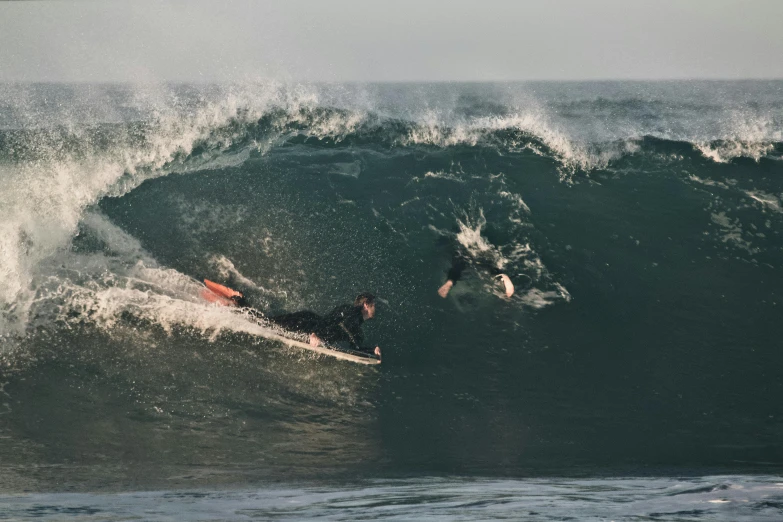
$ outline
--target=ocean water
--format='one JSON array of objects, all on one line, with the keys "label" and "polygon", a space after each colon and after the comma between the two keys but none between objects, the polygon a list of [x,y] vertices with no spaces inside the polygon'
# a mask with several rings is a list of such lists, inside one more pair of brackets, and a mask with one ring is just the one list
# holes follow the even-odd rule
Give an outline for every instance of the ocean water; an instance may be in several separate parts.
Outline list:
[{"label": "ocean water", "polygon": [[[201,519],[284,518],[446,518],[721,520],[779,520],[783,461],[783,357],[780,330],[783,290],[783,81],[473,84],[302,84],[172,85],[8,84],[0,86],[0,494],[0,517]],[[322,313],[366,290],[379,296],[378,316],[364,326],[366,338],[383,349],[383,364],[372,369],[287,348],[262,338],[263,328],[245,316],[203,302],[198,295],[203,277],[242,289],[256,308],[271,312],[307,309]],[[475,261],[445,300],[437,295],[457,247]],[[517,290],[509,300],[485,268],[487,262],[510,276]]]}]

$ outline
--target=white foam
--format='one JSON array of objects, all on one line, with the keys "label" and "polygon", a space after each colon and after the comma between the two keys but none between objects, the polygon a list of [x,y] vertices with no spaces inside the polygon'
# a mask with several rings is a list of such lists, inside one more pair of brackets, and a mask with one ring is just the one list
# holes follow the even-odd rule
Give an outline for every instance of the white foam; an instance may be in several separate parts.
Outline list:
[{"label": "white foam", "polygon": [[[67,126],[72,135],[65,138],[78,141],[78,150],[71,151],[55,138],[31,144],[36,157],[13,164],[0,166],[0,179],[4,187],[4,203],[0,210],[0,335],[12,332],[20,333],[24,329],[35,289],[34,279],[39,265],[67,248],[87,209],[105,196],[120,196],[132,190],[145,180],[175,172],[185,172],[197,168],[233,165],[248,158],[248,148],[227,155],[222,153],[237,140],[246,140],[247,129],[273,107],[284,107],[289,118],[295,120],[306,113],[302,108],[318,105],[314,89],[304,86],[283,86],[273,82],[265,85],[222,87],[210,95],[214,101],[204,98],[193,107],[182,107],[166,88],[153,86],[139,87],[134,93],[132,104],[152,110],[142,138],[130,134],[120,135],[109,145],[94,146],[89,136],[77,126]],[[309,121],[311,132],[329,134],[347,133],[363,120],[361,113],[333,114]],[[207,153],[185,165],[180,158],[188,158],[197,144]],[[23,114],[27,105],[23,95],[14,110]],[[39,114],[23,120],[40,126]],[[59,114],[59,122],[67,124],[66,115]]]},{"label": "white foam", "polygon": [[711,220],[723,230],[722,242],[727,243],[731,243],[753,254],[759,251],[752,246],[751,242],[743,238],[743,231],[739,219],[732,220],[725,212],[711,213]]},{"label": "white foam", "polygon": [[443,171],[429,171],[424,174],[425,178],[435,179],[439,179],[449,181],[460,183],[464,183],[465,181],[454,174]]},{"label": "white foam", "polygon": [[232,278],[244,286],[265,292],[268,290],[246,277],[235,267],[233,262],[223,255],[215,255],[210,258],[210,263],[217,268],[219,276],[224,280]]},{"label": "white foam", "polygon": [[700,151],[703,156],[717,163],[725,163],[740,157],[745,157],[758,161],[774,150],[774,144],[783,141],[783,132],[768,115],[759,115],[735,110],[730,112],[722,123],[721,133],[709,139],[694,139],[694,146]]},{"label": "white foam", "polygon": [[202,285],[174,271],[146,267],[140,262],[128,276],[113,276],[112,286],[102,286],[92,282],[82,285],[66,282],[60,285],[56,294],[50,294],[48,298],[61,303],[57,319],[66,323],[88,323],[102,329],[113,329],[126,313],[156,325],[170,333],[175,326],[187,327],[214,338],[223,330],[253,333],[257,326],[234,314],[229,308],[206,304],[197,298]]},{"label": "white foam", "polygon": [[736,158],[745,157],[758,161],[763,157],[770,153],[774,148],[774,144],[767,142],[751,142],[735,140],[727,140],[729,141],[709,142],[700,141],[694,143],[694,147],[705,157],[717,163],[726,163]]},{"label": "white foam", "polygon": [[503,190],[499,192],[499,195],[511,201],[517,205],[517,207],[524,211],[525,213],[529,214],[531,213],[530,209],[519,194],[509,192],[504,190]]},{"label": "white foam", "polygon": [[81,221],[82,226],[87,228],[101,241],[105,244],[107,253],[121,256],[127,262],[143,261],[149,264],[155,263],[153,259],[143,248],[138,240],[115,225],[101,214],[94,212],[86,212]]},{"label": "white foam", "polygon": [[502,258],[496,248],[485,239],[481,234],[481,230],[486,224],[486,220],[483,211],[480,207],[475,215],[465,212],[462,220],[457,220],[459,231],[456,236],[457,241],[473,255],[480,255],[489,253],[496,258],[496,262],[502,267]]},{"label": "white foam", "polygon": [[691,181],[704,185],[709,186],[713,186],[728,190],[730,188],[728,184],[717,181],[707,179],[703,179],[693,174],[689,174],[688,177]]},{"label": "white foam", "polygon": [[761,203],[763,207],[779,213],[783,212],[783,194],[780,199],[774,195],[758,190],[754,190],[750,191],[744,191],[748,196],[759,203]]},{"label": "white foam", "polygon": [[[475,146],[489,134],[503,130],[515,130],[523,132],[539,140],[549,148],[561,162],[563,166],[572,171],[577,169],[590,170],[603,167],[626,151],[609,149],[603,150],[592,149],[587,143],[579,141],[553,122],[542,109],[532,105],[525,109],[519,109],[511,115],[482,117],[456,123],[448,122],[432,110],[423,114],[405,138],[400,141],[402,145],[418,144],[435,145],[442,147],[461,145]],[[544,153],[530,144],[519,145],[512,142],[507,144],[510,149],[519,148],[528,148],[540,154]]]},{"label": "white foam", "polygon": [[556,290],[544,291],[537,288],[533,288],[524,293],[521,297],[522,302],[527,306],[537,309],[540,309],[550,305],[558,301],[564,300],[567,302],[571,300],[570,294],[560,285],[555,283]]},{"label": "white foam", "polygon": [[356,131],[365,121],[367,116],[365,112],[357,111],[340,112],[332,111],[327,111],[320,113],[315,113],[308,111],[301,111],[290,116],[290,121],[294,123],[306,124],[305,134],[320,138],[329,137],[338,142],[342,141],[346,136]]}]

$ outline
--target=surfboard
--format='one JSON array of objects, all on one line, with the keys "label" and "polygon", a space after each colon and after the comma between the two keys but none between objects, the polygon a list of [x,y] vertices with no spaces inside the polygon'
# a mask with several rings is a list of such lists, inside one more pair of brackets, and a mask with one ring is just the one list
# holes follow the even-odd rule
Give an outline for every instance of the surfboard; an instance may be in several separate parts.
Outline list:
[{"label": "surfboard", "polygon": [[321,346],[314,347],[309,344],[271,332],[265,332],[258,335],[267,339],[277,341],[292,347],[307,350],[339,359],[367,365],[377,365],[381,363],[381,360],[371,355],[353,351],[349,351]]},{"label": "surfboard", "polygon": [[[382,361],[373,355],[367,354],[360,352],[343,350],[326,346],[313,346],[307,343],[270,331],[264,331],[264,332],[256,334],[267,339],[280,342],[288,346],[302,349],[325,355],[339,359],[367,365],[377,365]],[[230,299],[235,296],[242,296],[242,294],[236,291],[224,286],[205,279],[204,283],[206,287],[201,293],[202,298],[212,303],[216,303],[225,306],[236,306],[236,303]],[[267,325],[260,324],[262,327]]]}]

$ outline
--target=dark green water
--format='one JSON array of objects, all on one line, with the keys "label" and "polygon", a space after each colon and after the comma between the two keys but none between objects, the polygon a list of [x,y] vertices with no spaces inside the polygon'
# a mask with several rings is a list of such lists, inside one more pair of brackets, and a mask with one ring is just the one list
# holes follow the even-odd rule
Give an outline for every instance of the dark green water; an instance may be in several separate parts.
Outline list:
[{"label": "dark green water", "polygon": [[[437,476],[492,477],[775,475],[783,463],[779,324],[783,289],[782,83],[440,85],[160,88],[154,92],[121,87],[5,86],[0,136],[0,175],[8,189],[0,214],[1,403],[0,489],[10,492],[123,490],[242,486],[281,481]],[[383,348],[383,365],[371,369],[301,353],[262,339],[255,324],[199,301],[197,280],[207,277],[241,288],[260,310],[327,310],[369,290],[379,297],[378,317],[364,326],[367,339]],[[475,258],[489,258],[513,279],[517,293],[508,300],[485,271],[471,267],[445,300],[437,295],[457,243]]]}]

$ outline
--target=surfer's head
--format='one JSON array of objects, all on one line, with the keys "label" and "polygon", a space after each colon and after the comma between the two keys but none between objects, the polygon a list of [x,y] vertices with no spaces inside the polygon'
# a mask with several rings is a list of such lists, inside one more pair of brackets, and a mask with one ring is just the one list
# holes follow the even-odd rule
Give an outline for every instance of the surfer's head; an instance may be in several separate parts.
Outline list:
[{"label": "surfer's head", "polygon": [[362,315],[365,320],[372,319],[375,314],[375,299],[374,295],[368,292],[364,292],[357,296],[354,302],[354,306],[362,308]]}]

